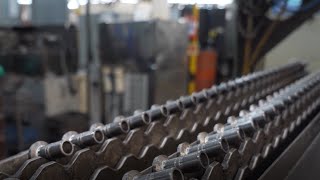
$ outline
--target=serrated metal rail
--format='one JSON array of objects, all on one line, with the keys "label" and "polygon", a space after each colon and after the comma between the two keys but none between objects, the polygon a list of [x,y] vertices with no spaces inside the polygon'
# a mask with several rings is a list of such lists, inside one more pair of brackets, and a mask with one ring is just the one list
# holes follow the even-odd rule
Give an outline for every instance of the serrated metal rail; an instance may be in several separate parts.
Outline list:
[{"label": "serrated metal rail", "polygon": [[[219,101],[214,101],[216,104],[213,105],[214,108],[207,110],[207,118],[202,118],[207,120],[203,125],[195,124],[191,131],[182,130],[180,133],[181,134],[180,138],[173,142],[171,136],[165,136],[161,147],[159,148],[151,144],[146,147],[141,155],[137,157],[136,155],[130,154],[121,159],[115,168],[111,166],[106,165],[96,169],[91,178],[94,179],[99,179],[100,176],[104,177],[108,177],[114,179],[121,179],[122,174],[130,170],[135,167],[135,168],[140,170],[146,167],[146,164],[151,163],[153,158],[154,157],[159,154],[170,154],[175,151],[175,148],[179,143],[189,141],[187,142],[191,142],[196,139],[196,135],[200,132],[205,131],[211,131],[213,126],[217,123],[225,122],[226,117],[229,115],[234,115],[238,114],[241,109],[246,109],[250,104],[255,102],[269,94],[279,89],[281,86],[276,85],[273,87],[270,86],[265,89],[264,93],[259,92],[255,93],[252,92],[251,95],[247,96],[244,100],[237,103],[233,102],[229,107],[220,105]],[[233,106],[238,108],[233,108],[235,111],[230,111],[227,109],[232,109],[232,105]],[[229,112],[222,115],[224,116],[218,115],[222,112]],[[236,96],[227,99],[231,99],[235,100]],[[275,88],[273,89],[267,89],[269,88]]]},{"label": "serrated metal rail", "polygon": [[[178,146],[178,151],[170,157],[164,156],[158,156],[154,159],[151,167],[141,172],[135,171],[130,171],[124,175],[123,180],[143,180],[166,179],[200,179],[204,180],[211,179],[219,180],[240,179],[257,179],[306,126],[311,122],[320,121],[320,73],[316,73],[305,78],[290,86],[283,89],[264,100],[259,102],[259,105],[252,105],[249,111],[244,111],[240,113],[239,117],[230,117],[227,124],[215,126],[215,131],[208,133],[200,133],[197,140],[191,144],[183,143]],[[98,179],[107,178],[102,174],[97,173],[95,177]]]},{"label": "serrated metal rail", "polygon": [[[27,179],[31,178],[36,179],[50,178],[69,179],[87,179],[96,171],[100,169],[109,169],[114,174],[118,174],[136,168],[138,164],[140,170],[145,168],[149,161],[159,154],[169,154],[175,151],[175,146],[180,143],[186,141],[195,140],[195,135],[202,131],[210,131],[210,127],[217,123],[221,122],[228,116],[237,114],[240,109],[246,108],[250,104],[305,75],[305,65],[302,63],[293,63],[288,65],[272,70],[252,74],[220,85],[193,95],[189,97],[183,97],[176,101],[172,101],[162,106],[155,106],[150,110],[136,114],[127,118],[121,118],[116,122],[105,126],[99,125],[94,125],[93,130],[79,134],[72,132],[66,134],[62,141],[54,144],[39,143],[27,152],[28,157],[23,157],[24,162],[16,163],[16,167],[4,169],[8,172],[3,172],[0,165],[0,180],[9,176],[20,179]],[[66,142],[74,143],[72,156],[66,157],[67,153],[61,153],[61,143],[66,145]],[[100,134],[106,135],[106,140],[102,143],[104,139]],[[34,154],[32,159],[30,154]]]}]

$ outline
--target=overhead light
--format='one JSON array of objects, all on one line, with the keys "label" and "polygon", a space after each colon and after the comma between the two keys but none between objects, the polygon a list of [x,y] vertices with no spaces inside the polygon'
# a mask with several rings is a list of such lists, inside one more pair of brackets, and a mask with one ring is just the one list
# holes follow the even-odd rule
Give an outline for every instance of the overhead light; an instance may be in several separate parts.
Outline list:
[{"label": "overhead light", "polygon": [[[105,4],[114,2],[117,0],[91,0],[90,3],[93,4]],[[77,0],[79,5],[82,6],[86,5],[88,2],[88,0]]]},{"label": "overhead light", "polygon": [[31,5],[32,4],[32,0],[17,0],[17,3],[23,5]]},{"label": "overhead light", "polygon": [[171,4],[192,4],[207,5],[205,4],[209,5],[212,5],[225,6],[230,4],[234,1],[232,0],[168,0],[168,3]]},{"label": "overhead light", "polygon": [[101,3],[111,3],[117,1],[115,0],[100,0]]},{"label": "overhead light", "polygon": [[100,0],[91,0],[90,3],[93,4],[100,4]]},{"label": "overhead light", "polygon": [[72,10],[80,8],[79,7],[79,2],[78,4],[77,0],[69,0],[68,4],[67,5],[68,9]]},{"label": "overhead light", "polygon": [[137,4],[138,2],[138,0],[120,0],[121,3],[130,4]]},{"label": "overhead light", "polygon": [[86,5],[88,1],[89,0],[77,0],[79,4],[79,5],[83,6],[81,5]]}]

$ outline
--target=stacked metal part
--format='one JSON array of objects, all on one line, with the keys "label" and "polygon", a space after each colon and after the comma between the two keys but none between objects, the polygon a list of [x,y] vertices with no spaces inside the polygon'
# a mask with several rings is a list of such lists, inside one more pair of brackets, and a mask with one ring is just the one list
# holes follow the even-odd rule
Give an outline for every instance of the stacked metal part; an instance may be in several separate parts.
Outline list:
[{"label": "stacked metal part", "polygon": [[[213,87],[187,97],[182,97],[175,101],[169,101],[164,105],[155,105],[149,110],[143,112],[138,110],[132,117],[120,117],[116,118],[115,122],[107,125],[97,124],[93,125],[90,130],[79,134],[75,132],[70,132],[64,135],[61,141],[49,144],[42,142],[38,142],[31,146],[30,149],[17,155],[11,157],[0,162],[0,180],[8,177],[20,179],[93,179],[100,178],[121,179],[124,173],[134,169],[140,171],[148,167],[156,156],[163,154],[169,155],[175,152],[178,145],[183,142],[191,142],[195,140],[198,133],[203,132],[210,132],[213,126],[219,123],[226,123],[227,117],[239,114],[240,110],[244,109],[248,109],[251,104],[255,103],[300,78],[306,74],[305,68],[305,64],[297,62],[271,70],[251,74]],[[204,152],[198,155],[203,158]]]},{"label": "stacked metal part", "polygon": [[151,167],[141,173],[134,171],[129,172],[122,178],[128,180],[183,179],[258,179],[260,176],[310,122],[320,121],[320,98],[319,94],[320,88],[320,72],[306,77],[292,85],[285,88],[263,100],[259,101],[258,105],[250,105],[250,111],[241,111],[238,118],[230,117],[225,125],[216,125],[213,132],[209,133],[199,133],[198,140],[190,144],[184,142],[178,146],[178,151],[170,157],[164,156],[159,156],[155,158]]}]

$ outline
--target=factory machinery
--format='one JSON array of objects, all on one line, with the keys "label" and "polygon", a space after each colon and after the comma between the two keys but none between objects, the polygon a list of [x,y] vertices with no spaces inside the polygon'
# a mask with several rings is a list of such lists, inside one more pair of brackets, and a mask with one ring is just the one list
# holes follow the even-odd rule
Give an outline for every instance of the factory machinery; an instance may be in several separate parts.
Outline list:
[{"label": "factory machinery", "polygon": [[[100,179],[150,180],[157,179],[238,179],[279,178],[274,175],[286,174],[295,163],[286,163],[286,168],[281,169],[282,173],[273,173],[274,169],[279,169],[278,163],[285,162],[281,157],[288,154],[288,150],[303,138],[305,147],[317,133],[320,126],[320,117],[319,113],[320,103],[320,73],[307,75],[306,64],[299,62],[295,62],[275,69],[258,72],[244,76],[178,99],[174,101],[170,100],[164,105],[153,105],[150,110],[144,111],[137,110],[132,116],[126,117],[118,116],[114,122],[106,125],[100,124],[95,124],[91,126],[90,130],[82,133],[72,132],[66,133],[60,141],[49,144],[41,141],[35,143],[27,150],[16,155],[0,161],[0,179]],[[301,146],[295,152],[296,156],[304,150]]]}]

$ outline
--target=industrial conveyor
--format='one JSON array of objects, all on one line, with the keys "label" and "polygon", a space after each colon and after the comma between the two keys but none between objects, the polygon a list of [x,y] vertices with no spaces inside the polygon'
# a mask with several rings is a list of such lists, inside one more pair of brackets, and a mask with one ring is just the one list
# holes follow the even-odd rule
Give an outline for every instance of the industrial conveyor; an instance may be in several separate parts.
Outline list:
[{"label": "industrial conveyor", "polygon": [[[40,141],[35,143],[27,150],[4,160],[0,161],[0,179],[10,178],[17,179],[125,179],[129,180],[152,179],[265,179],[280,177],[285,178],[301,156],[317,134],[320,124],[318,112],[320,107],[320,72],[306,76],[305,63],[296,62],[270,70],[262,71],[238,78],[173,101],[169,100],[165,105],[154,105],[150,110],[144,111],[137,110],[131,117],[117,117],[113,123],[105,125],[99,124],[92,125],[89,131],[80,133],[74,132],[69,132],[64,135],[59,142],[49,143]],[[277,172],[281,166],[288,167],[281,173]],[[292,150],[296,144],[301,145],[296,149]],[[288,156],[290,152],[294,151],[293,156]],[[284,161],[290,164],[283,165]]]}]

